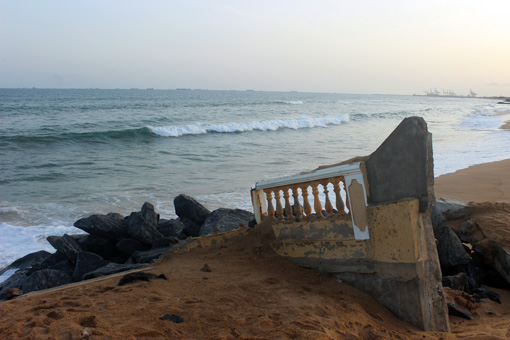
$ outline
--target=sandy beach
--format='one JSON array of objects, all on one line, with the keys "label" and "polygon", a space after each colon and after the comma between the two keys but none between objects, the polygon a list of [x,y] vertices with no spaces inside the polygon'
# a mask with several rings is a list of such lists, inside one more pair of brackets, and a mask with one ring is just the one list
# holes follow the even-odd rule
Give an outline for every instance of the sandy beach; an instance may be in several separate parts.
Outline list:
[{"label": "sandy beach", "polygon": [[[170,254],[144,271],[159,275],[164,274],[169,280],[158,279],[118,286],[122,274],[80,283],[43,292],[35,292],[7,302],[0,302],[0,339],[82,339],[82,332],[86,327],[92,332],[90,339],[505,339],[510,338],[510,292],[492,289],[500,294],[501,304],[486,299],[478,303],[465,293],[445,289],[448,297],[473,314],[472,321],[450,315],[451,333],[425,332],[399,319],[365,293],[335,279],[299,267],[295,264],[277,256],[267,247],[262,247],[264,236],[264,225],[249,232],[246,237],[213,248],[199,249],[183,254]],[[510,160],[475,166],[436,178],[436,197],[448,197],[477,202],[490,202],[479,205],[478,213],[482,219],[490,211],[507,216],[506,224],[500,224],[503,232],[509,232],[508,216],[510,212]],[[182,317],[182,323],[159,319],[168,313]],[[211,272],[200,271],[207,262]]]},{"label": "sandy beach", "polygon": [[435,193],[436,197],[445,197],[454,198],[467,201],[488,202],[503,202],[510,203],[510,160],[506,160],[482,164],[459,170],[454,173],[440,176],[435,179]]}]

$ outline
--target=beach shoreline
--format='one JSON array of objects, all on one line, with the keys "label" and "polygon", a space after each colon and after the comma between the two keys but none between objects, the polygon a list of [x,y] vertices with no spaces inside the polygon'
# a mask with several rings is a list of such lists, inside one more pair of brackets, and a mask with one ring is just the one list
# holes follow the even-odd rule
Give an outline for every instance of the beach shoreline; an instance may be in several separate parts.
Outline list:
[{"label": "beach shoreline", "polygon": [[485,202],[499,202],[510,203],[510,159],[505,160],[480,164],[456,171],[456,172],[439,176],[435,178],[435,192],[436,198],[442,197],[453,198],[466,201]]},{"label": "beach shoreline", "polygon": [[[501,296],[501,305],[486,299],[476,303],[465,293],[445,288],[446,296],[473,314],[471,321],[450,315],[451,333],[425,332],[399,319],[368,295],[344,283],[339,283],[333,278],[300,267],[278,256],[268,247],[263,247],[248,238],[205,249],[197,249],[191,253],[169,255],[144,270],[157,275],[164,274],[169,279],[138,282],[124,286],[118,286],[122,273],[44,291],[34,292],[10,301],[0,303],[0,337],[11,339],[35,338],[40,339],[61,338],[80,339],[85,327],[92,332],[91,339],[163,339],[170,338],[189,339],[196,338],[219,339],[249,338],[338,339],[404,338],[409,339],[457,339],[469,337],[479,339],[507,339],[510,335],[510,291],[490,288]],[[510,203],[510,159],[477,165],[435,178],[436,197],[456,198],[468,201]],[[165,314],[182,317],[182,324],[162,319]],[[206,262],[212,271],[206,272],[201,270]]]}]

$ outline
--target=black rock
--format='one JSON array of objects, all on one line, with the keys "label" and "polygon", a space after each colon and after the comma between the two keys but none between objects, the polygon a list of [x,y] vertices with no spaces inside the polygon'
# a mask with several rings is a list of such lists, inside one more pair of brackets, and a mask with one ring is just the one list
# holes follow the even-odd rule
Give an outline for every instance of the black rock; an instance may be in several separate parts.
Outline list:
[{"label": "black rock", "polygon": [[461,241],[465,243],[470,243],[473,241],[472,236],[472,231],[474,227],[474,225],[471,221],[467,220],[469,221],[464,221],[460,226],[460,228],[454,230]]},{"label": "black rock", "polygon": [[471,320],[471,314],[464,310],[454,303],[452,302],[447,302],[448,310],[448,314],[451,315],[460,317],[464,318],[468,320]]},{"label": "black rock", "polygon": [[81,247],[80,246],[76,240],[72,237],[66,234],[64,234],[60,239],[58,252],[59,251],[61,251],[67,258],[71,263],[76,263],[76,257],[78,253],[78,252],[82,251]]},{"label": "black rock", "polygon": [[444,287],[448,287],[452,289],[461,291],[470,292],[470,286],[468,280],[468,279],[465,273],[458,273],[458,274],[450,276],[444,276],[442,279],[442,284]]},{"label": "black rock", "polygon": [[124,238],[128,236],[128,222],[124,219],[119,219],[116,217],[105,215],[92,215],[88,217],[80,219],[74,223],[74,226],[85,231],[90,234],[100,237],[105,237],[111,240],[116,241]]},{"label": "black rock", "polygon": [[205,221],[200,230],[200,235],[207,235],[211,234],[224,232],[236,229],[241,225],[243,225],[247,227],[254,218],[254,216],[251,212],[239,209],[234,209],[220,208],[215,210],[210,214]]},{"label": "black rock", "polygon": [[6,272],[10,270],[17,269],[23,269],[31,267],[42,262],[52,254],[44,250],[32,253],[28,254],[16,260],[0,271],[0,275],[2,275]]},{"label": "black rock", "polygon": [[130,255],[136,251],[140,251],[149,250],[150,248],[148,245],[137,240],[132,238],[129,238],[119,241],[115,246],[117,250],[126,255]]},{"label": "black rock", "polygon": [[112,212],[111,212],[106,215],[106,216],[111,218],[120,220],[124,220],[124,216],[118,213]]},{"label": "black rock", "polygon": [[158,239],[153,243],[153,244],[151,249],[166,248],[168,248],[178,243],[179,241],[179,239],[175,237],[166,237]]},{"label": "black rock", "polygon": [[162,279],[167,280],[166,276],[163,274],[158,275],[150,273],[140,272],[133,272],[135,273],[130,273],[123,276],[120,280],[118,284],[118,286],[122,286],[127,284],[132,283],[139,281],[144,281],[148,282],[151,280],[158,279]]},{"label": "black rock", "polygon": [[439,225],[447,221],[457,220],[468,217],[471,214],[472,208],[467,202],[459,200],[447,198],[440,198],[436,200],[436,204],[433,209],[431,214],[432,220],[434,225]]},{"label": "black rock", "polygon": [[156,213],[155,210],[154,206],[150,203],[149,202],[145,202],[142,207],[140,212],[143,218],[151,224],[154,225],[158,225],[160,218],[159,214]]},{"label": "black rock", "polygon": [[182,221],[185,219],[188,219],[192,221],[196,224],[200,226],[205,222],[205,220],[210,213],[211,212],[200,203],[193,198],[184,194],[180,194],[179,196],[175,197],[174,202],[175,211]]},{"label": "black rock", "polygon": [[185,227],[185,226],[181,221],[174,219],[169,220],[161,221],[157,226],[158,231],[165,237],[179,237]]},{"label": "black rock", "polygon": [[3,299],[5,294],[7,290],[11,288],[22,289],[23,285],[26,281],[28,277],[28,273],[26,269],[21,269],[23,270],[19,270],[12,275],[6,280],[4,282],[0,283],[0,299]]},{"label": "black rock", "polygon": [[[184,227],[181,234],[179,237],[180,239],[184,239],[187,237],[196,237],[200,236],[200,233],[201,225],[196,224],[195,222],[190,219],[186,218],[180,218],[180,221],[183,223]],[[184,237],[181,236],[186,236]]]},{"label": "black rock", "polygon": [[76,264],[73,275],[73,281],[81,281],[84,275],[97,269],[107,265],[107,264],[111,262],[105,260],[100,256],[96,254],[88,252],[83,251],[78,253],[77,257]]},{"label": "black rock", "polygon": [[36,271],[44,269],[55,269],[59,270],[59,268],[63,266],[67,262],[67,266],[74,268],[72,264],[68,260],[65,254],[58,250],[46,258],[40,263],[33,265],[28,271],[28,275],[29,275]]},{"label": "black rock", "polygon": [[434,228],[435,238],[438,240],[437,245],[437,249],[440,262],[442,269],[448,269],[457,266],[470,264],[471,258],[466,252],[461,242],[455,233],[451,228],[444,224],[442,224]]},{"label": "black rock", "polygon": [[167,252],[172,247],[167,247],[169,248],[161,248],[153,249],[146,251],[138,251],[133,253],[131,257],[132,262],[137,263],[151,263],[153,262]]},{"label": "black rock", "polygon": [[69,260],[65,259],[52,265],[47,268],[43,268],[45,269],[49,269],[58,270],[66,273],[71,276],[73,275],[75,267],[75,264],[72,264]]},{"label": "black rock", "polygon": [[459,267],[458,270],[466,275],[469,285],[470,289],[472,290],[479,287],[486,282],[487,272],[486,267],[478,263],[471,263],[468,265]]},{"label": "black rock", "polygon": [[184,322],[184,319],[181,317],[175,314],[165,314],[164,316],[159,318],[161,320],[168,320],[178,324]]},{"label": "black rock", "polygon": [[94,253],[100,256],[105,259],[109,260],[118,255],[115,246],[115,242],[109,239],[104,237],[100,237],[93,235],[84,235],[77,240],[78,244],[81,246],[82,250],[87,252]]},{"label": "black rock", "polygon": [[499,294],[491,290],[481,287],[478,288],[474,289],[474,293],[473,295],[476,301],[479,302],[481,298],[482,299],[483,299],[487,298],[500,304],[501,304],[501,302]]},{"label": "black rock", "polygon": [[21,289],[25,294],[32,291],[37,291],[51,288],[67,284],[72,282],[72,277],[68,273],[61,271],[53,269],[44,269],[35,272],[28,277],[24,283]]},{"label": "black rock", "polygon": [[54,249],[58,250],[61,246],[61,236],[48,236],[46,239]]},{"label": "black rock", "polygon": [[154,223],[153,216],[149,215],[149,219],[146,219],[142,213],[143,212],[133,213],[129,218],[128,232],[130,236],[145,244],[150,245],[157,239],[164,237],[157,229],[157,224]]},{"label": "black rock", "polygon": [[109,275],[129,270],[141,268],[148,266],[145,264],[125,264],[109,263],[107,265],[97,269],[95,271],[87,273],[83,276],[83,280],[87,280],[90,279]]}]

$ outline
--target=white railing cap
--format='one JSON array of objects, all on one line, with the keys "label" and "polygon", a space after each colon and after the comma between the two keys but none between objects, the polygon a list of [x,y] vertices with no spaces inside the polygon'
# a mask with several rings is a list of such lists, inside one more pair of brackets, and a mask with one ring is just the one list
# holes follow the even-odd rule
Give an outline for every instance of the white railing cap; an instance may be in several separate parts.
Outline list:
[{"label": "white railing cap", "polygon": [[325,168],[290,176],[267,180],[260,181],[255,184],[255,190],[259,190],[302,183],[335,177],[351,175],[361,173],[360,166],[360,161],[355,163],[347,164]]}]

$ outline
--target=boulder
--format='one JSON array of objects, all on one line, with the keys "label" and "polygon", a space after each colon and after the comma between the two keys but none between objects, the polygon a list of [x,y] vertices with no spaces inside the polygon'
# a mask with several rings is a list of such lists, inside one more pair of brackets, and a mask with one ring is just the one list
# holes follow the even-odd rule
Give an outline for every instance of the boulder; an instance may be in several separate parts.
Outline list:
[{"label": "boulder", "polygon": [[23,269],[31,267],[42,262],[52,254],[44,250],[28,254],[16,260],[0,271],[0,276],[10,270]]},{"label": "boulder", "polygon": [[449,269],[453,267],[467,264],[471,262],[471,257],[466,252],[461,242],[453,230],[444,224],[442,224],[434,228],[434,233],[437,240],[437,251],[441,266],[444,269]]},{"label": "boulder", "polygon": [[192,221],[196,224],[200,226],[205,222],[205,220],[210,213],[211,212],[200,203],[193,198],[184,194],[180,194],[179,196],[175,197],[174,202],[175,211],[182,221],[185,219],[188,219]]},{"label": "boulder", "polygon": [[185,226],[181,221],[174,219],[169,220],[161,221],[157,226],[158,231],[165,237],[179,237],[185,227]]},{"label": "boulder", "polygon": [[157,239],[164,237],[157,229],[157,223],[153,223],[155,222],[152,216],[149,214],[147,219],[143,216],[147,216],[142,212],[137,213],[132,213],[130,217],[129,216],[128,232],[131,237],[145,244],[150,245]]},{"label": "boulder", "polygon": [[90,279],[109,275],[117,273],[134,269],[142,268],[147,266],[147,264],[143,264],[139,263],[135,264],[122,264],[110,263],[106,265],[84,275],[82,280],[86,280]]},{"label": "boulder", "polygon": [[29,274],[31,274],[36,271],[43,269],[57,269],[63,265],[66,261],[71,267],[71,263],[68,260],[66,255],[60,251],[57,250],[57,251],[49,256],[43,261],[40,263],[36,264],[29,269]]},{"label": "boulder", "polygon": [[179,241],[180,240],[175,237],[166,237],[155,240],[154,242],[151,249],[166,248],[168,248],[178,243]]},{"label": "boulder", "polygon": [[124,285],[133,283],[141,281],[150,282],[151,280],[160,279],[167,280],[167,277],[163,274],[157,275],[152,273],[140,272],[133,272],[125,275],[119,280],[118,285],[119,286],[124,286]]},{"label": "boulder", "polygon": [[440,198],[436,200],[436,203],[432,211],[431,215],[434,226],[440,225],[447,221],[451,221],[465,218],[470,215],[472,211],[472,207],[464,201],[455,199],[447,198]]},{"label": "boulder", "polygon": [[200,236],[200,232],[201,226],[192,220],[184,217],[179,220],[183,223],[184,227],[181,234],[179,236],[180,239],[184,239],[188,237],[196,237]]},{"label": "boulder", "polygon": [[116,217],[105,215],[96,214],[85,218],[80,219],[74,223],[74,226],[85,231],[90,234],[100,237],[105,237],[113,241],[117,241],[128,236],[128,222],[124,219],[120,219]]},{"label": "boulder", "polygon": [[248,211],[243,210],[239,209],[234,209],[220,208],[213,211],[207,218],[202,226],[200,230],[200,235],[207,235],[211,234],[224,232],[236,229],[241,225],[243,225],[247,227],[254,218],[254,214]]},{"label": "boulder", "polygon": [[61,271],[53,269],[44,269],[35,272],[28,277],[24,283],[21,289],[25,294],[29,292],[47,289],[67,284],[72,282],[72,277],[68,273]]},{"label": "boulder", "polygon": [[50,244],[58,251],[65,255],[68,260],[72,263],[76,263],[76,257],[78,252],[82,251],[81,247],[75,239],[67,234],[64,234],[62,237],[50,236],[47,239]]},{"label": "boulder", "polygon": [[158,225],[160,217],[155,211],[155,210],[154,206],[150,203],[149,202],[145,202],[142,206],[141,210],[140,212],[143,218],[151,224],[154,225]]},{"label": "boulder", "polygon": [[473,249],[478,253],[482,255],[487,263],[494,267],[505,280],[510,284],[510,253],[502,245],[495,241],[486,239],[481,241],[473,243]]},{"label": "boulder", "polygon": [[470,290],[470,286],[468,280],[468,279],[465,273],[457,273],[459,274],[448,276],[444,276],[442,279],[442,283],[443,287],[448,287],[452,289],[462,291],[469,292]]},{"label": "boulder", "polygon": [[115,246],[115,242],[110,239],[104,237],[100,237],[95,235],[82,235],[77,241],[80,246],[81,246],[82,250],[87,252],[94,253],[100,256],[105,259],[110,259],[118,255]]},{"label": "boulder", "polygon": [[76,266],[74,270],[73,277],[73,281],[81,281],[84,275],[97,269],[107,265],[107,264],[111,262],[105,260],[100,256],[96,254],[88,252],[82,251],[77,254]]},{"label": "boulder", "polygon": [[475,226],[471,221],[467,220],[460,224],[460,228],[453,229],[456,233],[460,240],[465,243],[470,243],[473,239],[473,231],[475,227]]},{"label": "boulder", "polygon": [[111,213],[106,214],[106,216],[114,219],[120,220],[124,220],[124,216],[118,213],[114,212],[109,212]]},{"label": "boulder", "polygon": [[137,251],[132,254],[131,258],[132,262],[137,263],[151,263],[153,262],[167,252],[172,247],[168,247],[166,248],[161,248],[153,249],[146,251]]},{"label": "boulder", "polygon": [[116,249],[120,251],[122,253],[129,256],[130,255],[136,251],[150,250],[149,249],[150,247],[144,243],[132,238],[128,238],[120,241],[115,245]]},{"label": "boulder", "polygon": [[501,304],[501,302],[499,294],[491,290],[481,287],[474,289],[473,294],[474,297],[477,302],[480,302],[481,299],[489,299],[498,303]]},{"label": "boulder", "polygon": [[471,320],[471,314],[468,312],[464,310],[456,304],[452,302],[448,302],[447,304],[448,308],[448,314],[454,316],[456,316],[464,318],[468,320]]},{"label": "boulder", "polygon": [[28,277],[28,271],[25,269],[21,269],[16,272],[12,275],[6,280],[4,282],[0,283],[0,299],[4,299],[4,295],[7,291],[8,289],[12,288],[21,289],[26,281]]}]

